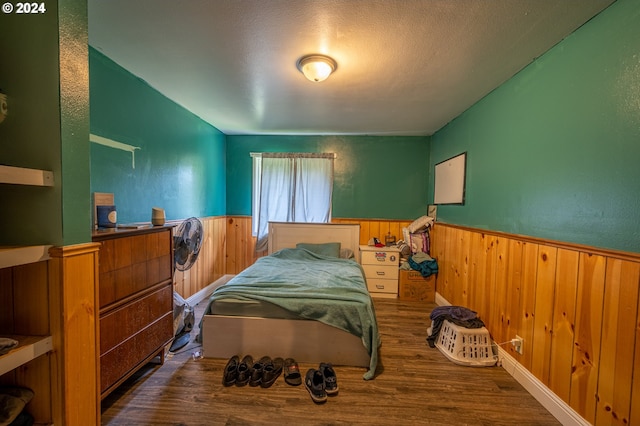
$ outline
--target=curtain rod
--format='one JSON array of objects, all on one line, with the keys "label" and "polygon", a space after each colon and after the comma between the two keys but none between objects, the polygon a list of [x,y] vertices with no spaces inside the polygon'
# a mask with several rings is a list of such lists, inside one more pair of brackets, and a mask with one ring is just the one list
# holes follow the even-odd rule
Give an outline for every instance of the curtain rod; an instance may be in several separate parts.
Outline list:
[{"label": "curtain rod", "polygon": [[253,157],[271,156],[278,157],[296,157],[319,158],[329,158],[327,157],[337,158],[337,153],[303,153],[305,152],[300,153],[282,152],[250,152],[250,156]]}]

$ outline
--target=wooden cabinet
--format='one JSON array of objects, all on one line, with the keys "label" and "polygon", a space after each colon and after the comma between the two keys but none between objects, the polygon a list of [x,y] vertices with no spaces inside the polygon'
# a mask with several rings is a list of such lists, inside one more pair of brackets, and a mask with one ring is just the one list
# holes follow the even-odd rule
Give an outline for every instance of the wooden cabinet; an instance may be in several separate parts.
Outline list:
[{"label": "wooden cabinet", "polygon": [[48,423],[52,422],[51,391],[52,382],[51,369],[51,352],[53,348],[49,318],[49,303],[47,299],[48,286],[47,279],[47,261],[15,265],[3,260],[8,266],[0,270],[0,336],[11,338],[18,341],[19,345],[0,357],[0,385],[27,387],[35,393],[27,411],[39,422]]},{"label": "wooden cabinet", "polygon": [[368,289],[372,297],[397,298],[398,292],[398,277],[400,253],[396,247],[379,247],[364,245],[360,245],[360,262],[363,268],[367,282]]},{"label": "wooden cabinet", "polygon": [[173,262],[172,227],[148,227],[132,230],[112,229],[93,233],[93,240],[101,243],[99,272],[100,392],[102,399],[141,367],[156,357],[163,363],[165,347],[173,337],[173,288],[172,284]]}]

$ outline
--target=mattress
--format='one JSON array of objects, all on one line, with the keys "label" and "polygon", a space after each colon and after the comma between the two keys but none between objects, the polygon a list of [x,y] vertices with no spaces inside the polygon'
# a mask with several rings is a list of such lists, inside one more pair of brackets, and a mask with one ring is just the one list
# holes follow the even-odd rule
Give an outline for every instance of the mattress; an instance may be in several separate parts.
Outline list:
[{"label": "mattress", "polygon": [[212,300],[208,310],[209,315],[240,316],[279,319],[304,319],[294,313],[272,303],[260,300],[251,300],[228,298],[224,299]]}]

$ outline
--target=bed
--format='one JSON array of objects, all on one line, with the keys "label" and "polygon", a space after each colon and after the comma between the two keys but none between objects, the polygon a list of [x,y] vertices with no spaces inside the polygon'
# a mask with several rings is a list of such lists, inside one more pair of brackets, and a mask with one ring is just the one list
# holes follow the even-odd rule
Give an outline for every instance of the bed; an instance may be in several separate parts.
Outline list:
[{"label": "bed", "polygon": [[[201,336],[204,357],[221,358],[249,354],[254,356],[289,357],[304,363],[330,362],[336,365],[360,366],[368,368],[363,378],[370,379],[374,377],[378,359],[379,336],[373,304],[367,289],[363,272],[355,258],[358,254],[359,236],[359,225],[338,224],[272,223],[269,227],[268,255],[261,258],[248,268],[214,291],[210,298],[201,322]],[[335,243],[339,243],[341,257],[327,256],[326,248],[335,249]],[[350,259],[345,258],[349,254],[354,256]]]}]

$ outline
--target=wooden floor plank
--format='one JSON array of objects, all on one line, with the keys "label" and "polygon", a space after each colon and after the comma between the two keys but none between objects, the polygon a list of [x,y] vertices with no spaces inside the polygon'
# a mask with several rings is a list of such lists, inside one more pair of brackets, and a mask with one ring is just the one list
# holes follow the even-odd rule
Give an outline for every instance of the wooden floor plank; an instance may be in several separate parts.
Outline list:
[{"label": "wooden floor plank", "polygon": [[[559,425],[557,421],[503,369],[498,367],[465,367],[451,362],[437,349],[430,348],[426,342],[429,314],[434,304],[383,299],[375,299],[375,306],[382,343],[378,373],[373,381],[363,381],[364,368],[335,366],[340,392],[324,405],[314,405],[304,387],[288,386],[281,377],[268,389],[245,387],[223,387],[221,381],[226,359],[193,359],[191,354],[200,348],[193,341],[178,353],[168,357],[163,366],[147,366],[111,394],[102,404],[102,424],[107,425],[290,425],[350,425],[354,424],[387,425],[405,424],[506,426],[511,425]],[[201,318],[204,303],[196,306],[196,323]],[[318,366],[301,364],[302,372]],[[252,354],[255,358],[265,354]]]}]

